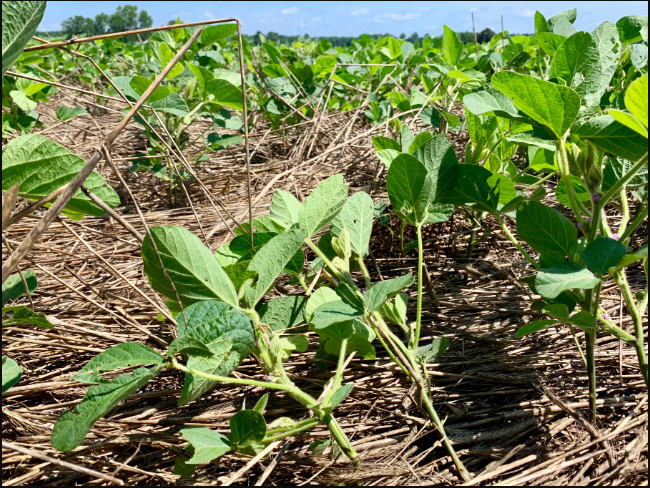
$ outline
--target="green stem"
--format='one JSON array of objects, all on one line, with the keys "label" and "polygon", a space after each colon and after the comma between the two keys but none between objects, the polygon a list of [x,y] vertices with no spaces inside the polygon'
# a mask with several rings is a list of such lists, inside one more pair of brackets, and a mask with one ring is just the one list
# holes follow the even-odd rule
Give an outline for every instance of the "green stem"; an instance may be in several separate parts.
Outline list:
[{"label": "green stem", "polygon": [[346,281],[346,278],[339,271],[331,262],[323,252],[313,242],[309,237],[304,240],[305,244],[309,247],[323,260],[325,264],[330,270],[333,275],[340,281]]},{"label": "green stem", "polygon": [[582,359],[585,366],[586,368],[587,366],[587,360],[580,344],[574,330],[573,325],[569,323],[568,325],[569,327],[575,343],[578,349],[580,355]]},{"label": "green stem", "polygon": [[[267,431],[266,437],[262,441],[263,444],[267,444],[299,433],[313,428],[321,422],[319,418],[315,417],[298,423],[292,426],[287,430],[282,429],[278,429],[270,431]],[[276,435],[269,435],[274,434]]]},{"label": "green stem", "polygon": [[622,212],[623,214],[619,225],[618,234],[622,236],[625,232],[629,221],[630,215],[630,211],[625,188],[622,188],[620,191],[619,196],[622,208]]},{"label": "green stem", "polygon": [[595,425],[596,423],[596,402],[597,398],[596,383],[595,356],[594,355],[596,334],[596,330],[589,332],[585,330],[586,342],[587,369],[589,381],[589,398],[590,422]]},{"label": "green stem", "polygon": [[624,233],[620,235],[620,241],[622,242],[626,240],[644,221],[648,214],[648,206],[647,201],[642,209],[627,228]]},{"label": "green stem", "polygon": [[509,230],[505,223],[500,215],[496,215],[497,219],[504,232],[510,240],[517,248],[530,264],[532,264],[535,269],[540,269],[539,265],[525,250],[519,243]]},{"label": "green stem", "polygon": [[365,283],[368,290],[370,289],[372,285],[368,269],[365,265],[363,258],[361,256],[357,256],[357,261],[362,271],[364,278]]},{"label": "green stem", "polygon": [[548,175],[541,179],[530,185],[528,186],[531,187],[535,187],[541,185],[551,178],[556,175],[556,172],[552,172],[554,173],[549,173]]},{"label": "green stem", "polygon": [[334,392],[340,388],[342,383],[346,354],[347,345],[348,339],[342,339],[338,363],[337,368],[334,379],[332,388],[332,392]]},{"label": "green stem", "polygon": [[415,333],[411,338],[409,349],[416,350],[418,345],[421,331],[422,306],[423,282],[423,253],[422,230],[422,224],[418,224],[416,227],[418,243],[418,270],[417,293],[417,304],[416,327]]}]

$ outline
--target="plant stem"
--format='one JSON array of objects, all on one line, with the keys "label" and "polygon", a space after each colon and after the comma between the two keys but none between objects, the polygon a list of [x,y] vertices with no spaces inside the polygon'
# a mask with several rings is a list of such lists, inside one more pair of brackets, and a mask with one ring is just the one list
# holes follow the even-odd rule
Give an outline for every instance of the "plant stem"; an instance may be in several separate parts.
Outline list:
[{"label": "plant stem", "polygon": [[595,425],[596,421],[596,401],[597,397],[596,386],[596,380],[595,359],[594,355],[596,334],[596,330],[589,332],[585,329],[586,343],[587,366],[589,381],[589,400],[590,422]]},{"label": "plant stem", "polygon": [[625,241],[639,226],[644,221],[648,214],[648,206],[647,201],[644,206],[628,227],[626,229],[623,234],[620,235],[620,241]]},{"label": "plant stem", "polygon": [[418,347],[421,329],[421,325],[423,284],[423,253],[422,230],[422,224],[418,224],[416,227],[418,243],[418,269],[417,292],[417,304],[416,327],[415,332],[412,336],[409,346],[410,350],[417,350]]},{"label": "plant stem", "polygon": [[[275,431],[267,431],[267,436],[263,439],[262,443],[267,444],[296,434],[313,428],[321,422],[319,418],[315,417],[298,423],[290,428],[289,430],[283,430],[277,429],[279,433],[275,433]],[[274,435],[268,435],[270,434],[276,434]]]},{"label": "plant stem", "polygon": [[342,339],[338,363],[336,371],[332,388],[332,392],[334,392],[341,387],[343,376],[343,371],[346,357],[347,339]]},{"label": "plant stem", "polygon": [[519,243],[509,230],[505,223],[500,215],[497,215],[496,217],[504,232],[511,241],[517,248],[530,264],[532,264],[534,268],[539,270],[540,268],[539,264],[531,257]]},{"label": "plant stem", "polygon": [[569,327],[575,343],[578,349],[580,355],[582,359],[585,366],[586,368],[587,366],[587,360],[581,347],[577,337],[574,330],[573,325],[569,323],[568,325]]},{"label": "plant stem", "polygon": [[340,281],[346,281],[346,279],[340,272],[331,262],[323,252],[314,243],[309,237],[304,240],[304,243],[309,247],[323,260],[325,264],[330,270],[335,277]]},{"label": "plant stem", "polygon": [[365,283],[368,290],[370,289],[372,285],[370,277],[369,272],[364,262],[363,257],[359,256],[358,255],[357,260],[357,261],[362,271],[364,278]]},{"label": "plant stem", "polygon": [[619,225],[618,234],[622,236],[625,232],[629,221],[630,213],[629,206],[626,192],[624,187],[620,191],[619,196],[622,208],[623,215],[622,216],[621,221]]}]

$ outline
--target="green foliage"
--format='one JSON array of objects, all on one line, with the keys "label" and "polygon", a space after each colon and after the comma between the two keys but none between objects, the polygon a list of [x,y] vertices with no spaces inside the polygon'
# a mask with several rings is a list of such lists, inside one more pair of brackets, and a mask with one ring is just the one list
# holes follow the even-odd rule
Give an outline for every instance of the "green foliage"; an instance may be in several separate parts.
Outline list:
[{"label": "green foliage", "polygon": [[426,166],[414,157],[407,154],[400,154],[391,164],[387,177],[387,187],[389,199],[394,208],[408,218],[409,222],[414,225],[425,221],[427,216],[427,209],[433,198],[434,194],[433,181],[427,170]]},{"label": "green foliage", "polygon": [[564,260],[565,255],[572,257],[578,246],[577,231],[574,224],[556,210],[538,202],[522,202],[517,212],[517,232],[520,238],[527,242],[533,249],[543,255],[553,256],[558,260]]},{"label": "green foliage", "polygon": [[570,262],[557,265],[551,268],[541,270],[537,275],[535,279],[535,288],[543,297],[552,299],[556,298],[564,291],[572,289],[589,289],[594,287],[601,281],[588,270],[576,263]]},{"label": "green foliage", "polygon": [[23,372],[22,368],[13,360],[7,357],[2,357],[2,392],[3,394],[10,388],[16,385],[19,381],[21,377]]},{"label": "green foliage", "polygon": [[305,233],[307,237],[311,237],[334,219],[345,203],[347,199],[347,186],[342,175],[334,175],[320,183],[318,187],[307,197],[303,203],[299,213],[299,223],[300,227]]},{"label": "green foliage", "polygon": [[305,310],[307,302],[307,297],[297,296],[275,297],[259,307],[258,313],[259,313],[261,322],[268,325],[274,331],[293,328],[306,322],[305,314]]},{"label": "green foliage", "polygon": [[220,457],[231,450],[231,445],[229,439],[221,434],[204,427],[186,427],[178,432],[193,448],[193,454],[191,458],[185,462],[191,465],[204,464]]},{"label": "green foliage", "polygon": [[[26,293],[26,290],[22,279],[19,273],[15,273],[8,278],[2,285],[2,304],[3,308],[8,301],[16,298]],[[28,287],[30,293],[36,289],[37,285],[37,279],[34,270],[29,270],[23,273],[23,276]]]},{"label": "green foliage", "polygon": [[43,1],[24,2],[20,1],[2,1],[2,74],[4,78],[5,73],[21,55],[24,49],[34,34],[39,25],[44,14],[47,2]]}]

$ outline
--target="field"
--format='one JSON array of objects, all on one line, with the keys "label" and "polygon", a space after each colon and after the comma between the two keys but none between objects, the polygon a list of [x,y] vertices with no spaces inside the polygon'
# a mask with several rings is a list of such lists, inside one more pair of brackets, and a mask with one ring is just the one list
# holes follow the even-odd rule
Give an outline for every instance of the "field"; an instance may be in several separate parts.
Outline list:
[{"label": "field", "polygon": [[258,36],[240,36],[236,18],[69,39],[34,36],[47,2],[3,2],[3,379],[3,485],[479,485],[646,485],[648,481],[647,251],[648,175],[648,81],[647,16],[605,20],[593,33],[575,30],[575,9],[547,18],[537,11],[529,36],[500,32],[486,43],[465,43],[445,25],[444,36],[410,40],[362,36],[344,48],[310,37],[286,45]]}]

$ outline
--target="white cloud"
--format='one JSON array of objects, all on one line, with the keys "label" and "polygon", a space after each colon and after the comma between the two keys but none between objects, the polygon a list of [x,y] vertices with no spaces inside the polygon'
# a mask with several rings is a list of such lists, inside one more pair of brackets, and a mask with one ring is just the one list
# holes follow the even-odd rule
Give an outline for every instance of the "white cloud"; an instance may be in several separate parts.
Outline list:
[{"label": "white cloud", "polygon": [[404,14],[392,13],[387,13],[379,15],[375,15],[373,19],[374,22],[382,23],[385,21],[391,21],[412,20],[421,17],[421,12],[416,13],[408,13]]},{"label": "white cloud", "polygon": [[353,16],[357,16],[366,15],[370,13],[370,10],[367,8],[361,8],[363,9],[358,9],[351,12],[350,15]]},{"label": "white cloud", "polygon": [[281,13],[286,15],[288,14],[290,15],[298,13],[299,9],[295,6],[288,9],[282,10]]},{"label": "white cloud", "polygon": [[532,17],[535,15],[535,11],[527,9],[527,10],[522,11],[519,15],[520,16],[528,18]]},{"label": "white cloud", "polygon": [[204,13],[204,17],[207,19],[215,19],[214,15],[210,12],[209,11],[205,11]]},{"label": "white cloud", "polygon": [[320,22],[322,20],[321,17],[315,17],[310,20],[313,22]]}]

